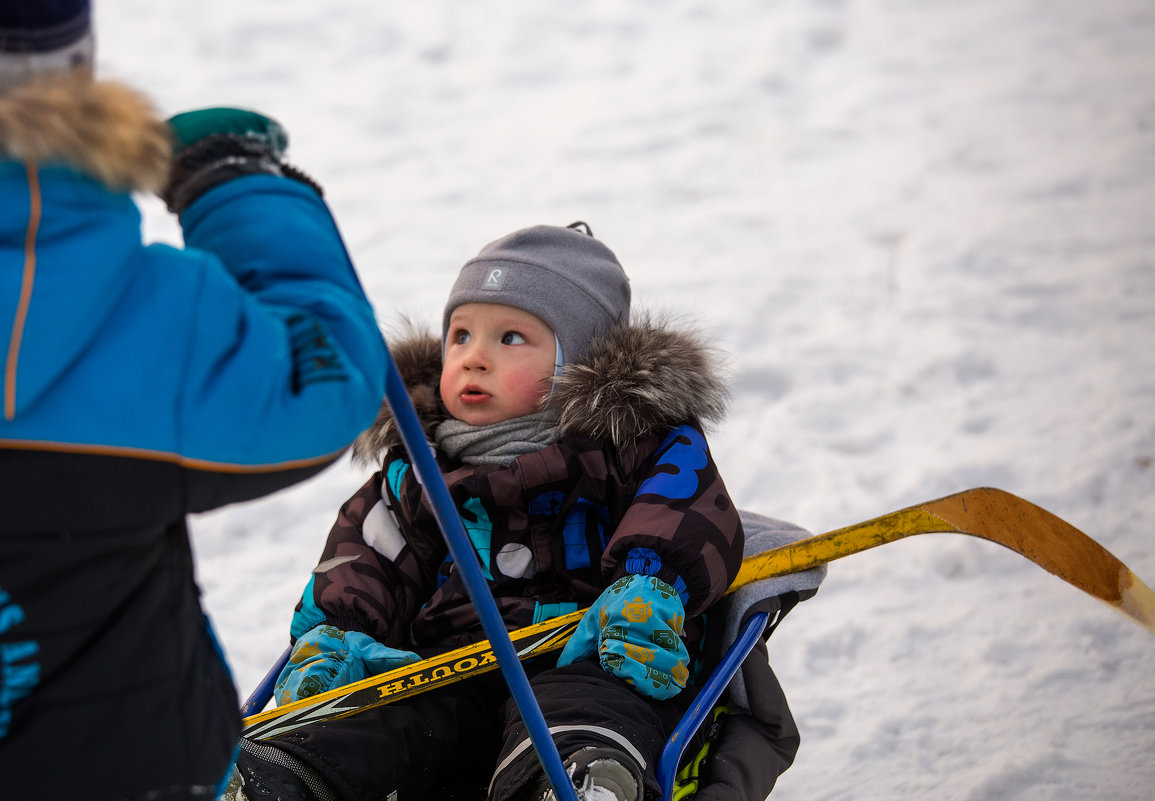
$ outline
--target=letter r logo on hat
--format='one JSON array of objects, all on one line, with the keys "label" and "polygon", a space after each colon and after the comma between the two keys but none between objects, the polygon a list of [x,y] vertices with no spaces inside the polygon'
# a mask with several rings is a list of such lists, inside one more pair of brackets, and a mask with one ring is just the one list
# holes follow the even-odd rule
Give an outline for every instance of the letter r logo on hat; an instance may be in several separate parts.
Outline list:
[{"label": "letter r logo on hat", "polygon": [[505,270],[501,268],[495,268],[488,272],[482,284],[481,288],[485,290],[501,290],[503,286],[505,278]]}]

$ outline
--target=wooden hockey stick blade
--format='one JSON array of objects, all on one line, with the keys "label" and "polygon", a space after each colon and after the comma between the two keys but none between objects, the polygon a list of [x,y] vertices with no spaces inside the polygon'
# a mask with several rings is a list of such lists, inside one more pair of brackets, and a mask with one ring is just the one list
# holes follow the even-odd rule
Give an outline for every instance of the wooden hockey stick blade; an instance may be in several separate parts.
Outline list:
[{"label": "wooden hockey stick blade", "polygon": [[903,538],[926,533],[960,533],[992,541],[1013,550],[1053,574],[1126,615],[1155,635],[1155,594],[1130,569],[1093,539],[1043,508],[1004,491],[991,488],[976,488],[934,500],[756,555],[744,560],[731,590],[757,580],[800,571]]},{"label": "wooden hockey stick blade", "polygon": [[[961,533],[993,541],[1019,553],[1055,575],[1126,614],[1155,635],[1155,594],[1113,555],[1081,531],[1034,504],[998,489],[976,488],[901,510],[745,558],[728,593],[755,581],[798,572],[901,539],[926,533]],[[316,721],[342,718],[497,668],[497,661],[486,640],[405,667],[245,718],[242,736],[252,739],[268,739]],[[584,614],[584,609],[510,633],[520,659],[524,659],[561,649]]]}]

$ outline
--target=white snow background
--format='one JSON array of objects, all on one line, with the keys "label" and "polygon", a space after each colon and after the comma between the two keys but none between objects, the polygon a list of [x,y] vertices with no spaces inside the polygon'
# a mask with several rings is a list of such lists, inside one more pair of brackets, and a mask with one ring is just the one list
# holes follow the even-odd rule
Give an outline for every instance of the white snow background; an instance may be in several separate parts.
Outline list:
[{"label": "white snow background", "polygon": [[[294,162],[322,182],[384,328],[404,313],[434,322],[459,266],[487,242],[525,225],[586,220],[627,266],[637,307],[671,311],[695,320],[730,358],[734,402],[727,422],[711,433],[712,449],[738,505],[822,532],[966,488],[993,485],[1045,506],[1107,546],[1151,585],[1155,580],[1155,4],[1148,0],[842,0],[358,2],[351,0],[97,0],[99,71],[145,90],[164,114],[224,103],[257,108],[286,123]],[[795,610],[771,640],[771,657],[804,735],[800,753],[771,796],[778,801],[891,801],[895,799],[1147,801],[1155,796],[1155,637],[1006,549],[959,535],[932,535],[835,562],[820,595]],[[290,614],[339,506],[368,474],[343,463],[299,488],[194,520],[199,581],[245,697],[286,644]],[[158,202],[146,200],[147,237],[177,242],[179,233]]]}]

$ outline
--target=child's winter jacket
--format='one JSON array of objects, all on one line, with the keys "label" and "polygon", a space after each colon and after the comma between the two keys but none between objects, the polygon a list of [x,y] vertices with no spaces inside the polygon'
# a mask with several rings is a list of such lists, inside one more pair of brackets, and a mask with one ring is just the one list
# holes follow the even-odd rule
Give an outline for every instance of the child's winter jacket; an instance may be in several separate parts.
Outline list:
[{"label": "child's winter jacket", "polygon": [[[628,573],[650,573],[685,591],[686,641],[695,655],[705,641],[702,613],[717,603],[734,578],[742,557],[743,535],[739,517],[710,454],[700,425],[720,415],[725,395],[713,355],[691,335],[648,320],[610,332],[579,365],[567,365],[548,402],[559,418],[560,438],[553,444],[503,465],[461,465],[438,451],[439,463],[508,628],[512,629],[590,605],[613,580]],[[294,639],[322,622],[367,633],[388,646],[431,654],[485,638],[387,409],[383,408],[376,424],[357,442],[356,453],[365,460],[381,460],[381,468],[342,508],[292,623]],[[748,682],[760,695],[754,708],[765,718],[748,727],[747,749],[771,732],[780,753],[771,776],[760,767],[751,771],[750,798],[763,798],[797,749],[797,734],[779,687],[763,661],[768,680]],[[437,397],[441,344],[434,336],[413,335],[391,347],[429,437],[446,414]]]}]

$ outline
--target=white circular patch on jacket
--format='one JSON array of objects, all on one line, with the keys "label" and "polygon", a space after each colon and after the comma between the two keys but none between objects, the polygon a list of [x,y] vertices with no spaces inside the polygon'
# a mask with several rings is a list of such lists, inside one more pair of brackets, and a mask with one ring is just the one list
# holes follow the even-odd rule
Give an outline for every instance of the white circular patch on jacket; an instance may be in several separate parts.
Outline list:
[{"label": "white circular patch on jacket", "polygon": [[519,543],[507,543],[501,548],[496,557],[496,568],[504,575],[511,578],[528,578],[534,576],[532,553],[528,547]]}]

